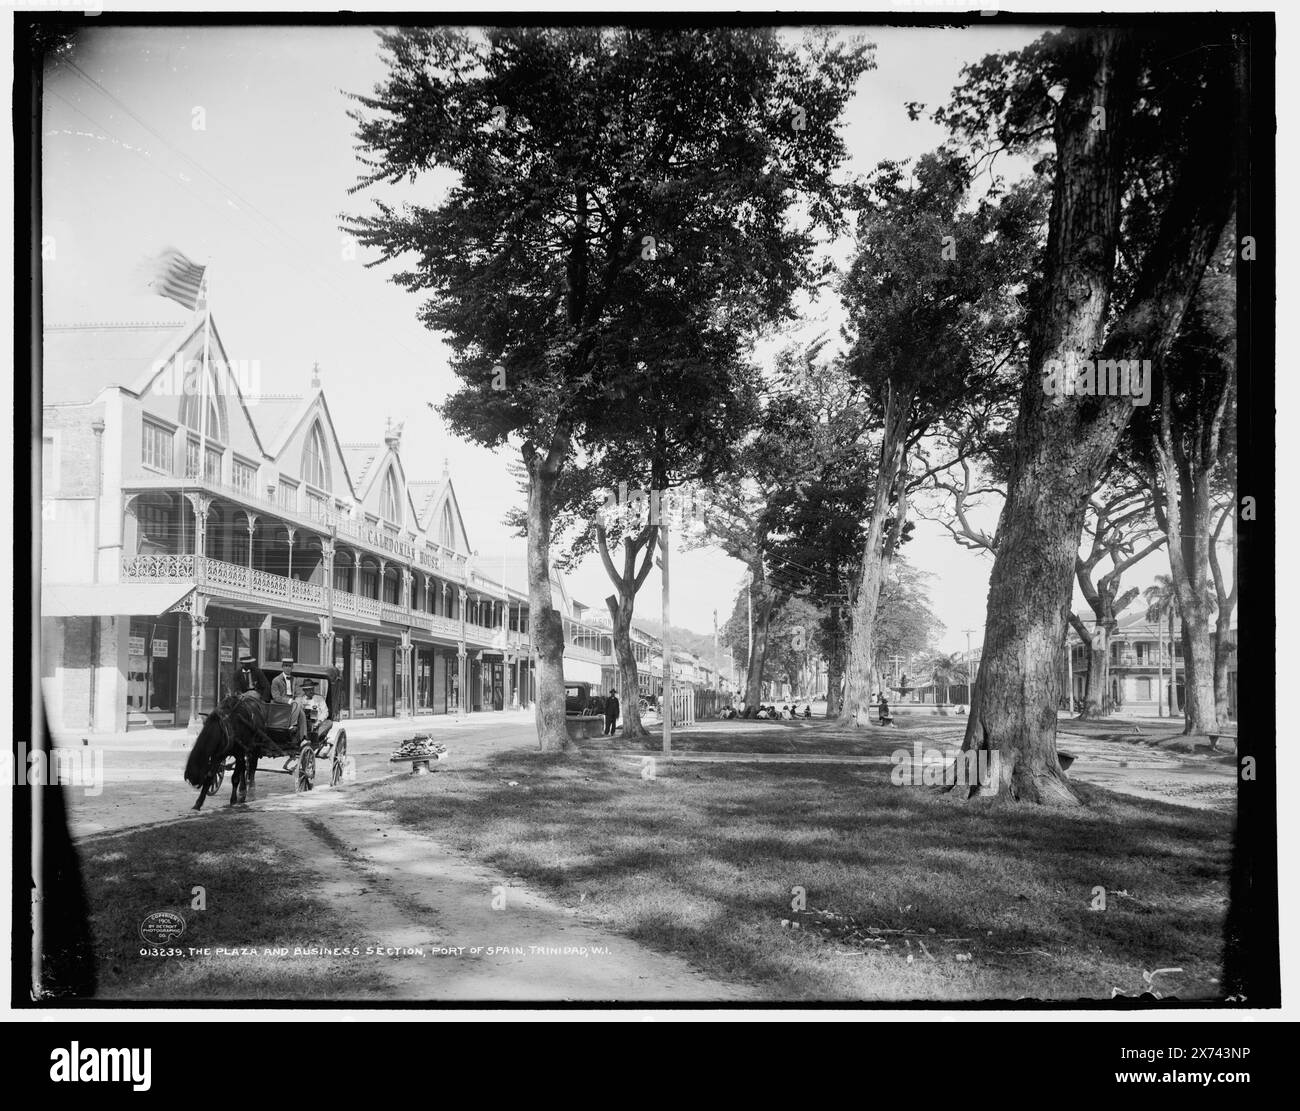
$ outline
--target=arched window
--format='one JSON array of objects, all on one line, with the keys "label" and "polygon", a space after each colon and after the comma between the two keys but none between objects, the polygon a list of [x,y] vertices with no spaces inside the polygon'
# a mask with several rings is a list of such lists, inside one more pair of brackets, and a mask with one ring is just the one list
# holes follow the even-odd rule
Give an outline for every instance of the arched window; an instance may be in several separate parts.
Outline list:
[{"label": "arched window", "polygon": [[308,483],[326,491],[330,491],[328,460],[323,432],[319,420],[313,424],[304,446],[301,474]]},{"label": "arched window", "polygon": [[383,489],[381,504],[381,516],[390,523],[400,523],[402,519],[399,508],[398,486],[394,472],[390,469],[386,476]]},{"label": "arched window", "polygon": [[456,535],[451,504],[449,500],[444,506],[441,516],[438,534],[438,543],[446,549],[454,549]]},{"label": "arched window", "polygon": [[217,401],[217,389],[215,377],[210,372],[206,397],[207,403],[207,429],[202,428],[201,417],[202,410],[199,384],[196,378],[192,385],[187,382],[187,388],[182,398],[179,413],[179,423],[223,444],[226,440],[221,407]]}]

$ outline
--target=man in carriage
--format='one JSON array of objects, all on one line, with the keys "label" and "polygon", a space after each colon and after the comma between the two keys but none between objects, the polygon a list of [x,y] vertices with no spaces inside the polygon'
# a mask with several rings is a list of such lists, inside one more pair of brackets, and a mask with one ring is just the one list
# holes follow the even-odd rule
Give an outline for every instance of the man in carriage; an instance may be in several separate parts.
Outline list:
[{"label": "man in carriage", "polygon": [[281,662],[282,671],[271,683],[271,703],[289,706],[290,719],[289,726],[294,738],[295,745],[301,745],[305,737],[306,725],[302,706],[293,689],[293,668],[295,661],[287,656]]},{"label": "man in carriage", "polygon": [[272,698],[271,686],[264,674],[257,665],[257,660],[255,656],[250,655],[241,657],[239,661],[241,670],[238,682],[238,693],[256,692],[263,702],[270,702]]},{"label": "man in carriage", "polygon": [[317,684],[312,678],[305,678],[301,684],[300,705],[310,724],[311,730],[317,738],[328,734],[330,726],[330,713],[326,700],[317,694]]}]

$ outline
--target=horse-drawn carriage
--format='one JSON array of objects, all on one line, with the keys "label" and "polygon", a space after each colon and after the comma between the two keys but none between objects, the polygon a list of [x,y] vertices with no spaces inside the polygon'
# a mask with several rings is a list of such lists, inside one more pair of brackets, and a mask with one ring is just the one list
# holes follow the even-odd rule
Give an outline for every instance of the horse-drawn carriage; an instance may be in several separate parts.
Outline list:
[{"label": "horse-drawn carriage", "polygon": [[231,802],[243,801],[254,792],[258,759],[285,759],[282,767],[267,770],[295,776],[295,790],[300,793],[313,789],[319,761],[331,761],[330,786],[337,785],[343,777],[347,752],[346,724],[335,720],[327,711],[322,713],[311,701],[302,706],[302,730],[295,726],[295,705],[302,705],[305,688],[330,707],[331,669],[310,665],[294,665],[292,676],[295,703],[264,702],[255,692],[227,695],[208,716],[187,762],[185,779],[202,790],[194,809],[200,809],[206,795],[218,792],[227,772],[233,772]]}]

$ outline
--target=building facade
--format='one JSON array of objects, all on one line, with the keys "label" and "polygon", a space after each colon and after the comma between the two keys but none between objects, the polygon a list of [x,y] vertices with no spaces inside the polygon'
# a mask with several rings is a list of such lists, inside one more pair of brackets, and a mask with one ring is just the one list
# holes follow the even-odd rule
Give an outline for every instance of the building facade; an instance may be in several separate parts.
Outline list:
[{"label": "building facade", "polygon": [[[1168,620],[1157,623],[1147,621],[1144,614],[1135,613],[1120,619],[1118,626],[1111,635],[1109,647],[1109,677],[1111,701],[1116,713],[1156,717],[1161,710],[1168,716],[1172,705],[1174,717],[1183,712],[1185,668],[1181,624],[1175,619],[1171,652]],[[1070,637],[1070,669],[1075,706],[1082,705],[1087,693],[1088,671],[1088,649],[1074,637]],[[1229,632],[1230,644],[1227,669],[1229,718],[1235,721],[1237,714],[1237,668],[1236,645],[1237,630],[1234,626]],[[1091,630],[1092,621],[1084,621]]]},{"label": "building facade", "polygon": [[[302,395],[274,396],[246,391],[248,375],[228,358],[215,324],[208,336],[201,315],[184,324],[50,327],[45,334],[42,448],[42,686],[53,727],[97,731],[189,724],[234,686],[239,657],[254,653],[265,668],[285,657],[338,669],[343,714],[351,719],[490,711],[531,704],[533,689],[527,594],[505,586],[472,556],[450,474],[424,481],[408,477],[402,462],[400,424],[370,443],[341,442],[318,377]],[[598,650],[577,643],[572,667],[598,666]]]}]

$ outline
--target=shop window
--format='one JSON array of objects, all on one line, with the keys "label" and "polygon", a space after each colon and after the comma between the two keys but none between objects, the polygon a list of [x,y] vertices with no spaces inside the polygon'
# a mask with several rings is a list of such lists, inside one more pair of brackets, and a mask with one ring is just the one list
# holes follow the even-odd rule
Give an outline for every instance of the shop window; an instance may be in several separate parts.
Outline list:
[{"label": "shop window", "polygon": [[263,638],[264,650],[263,659],[271,663],[277,664],[286,657],[297,658],[298,632],[297,628],[286,628],[274,627],[265,633]]}]

